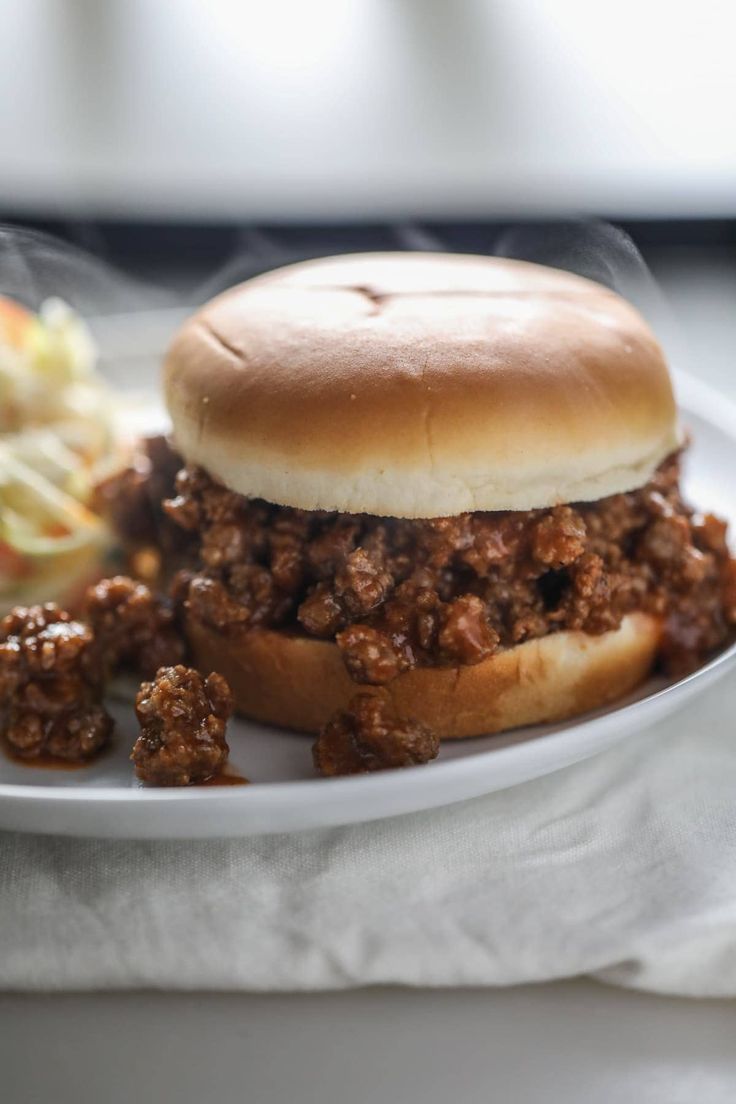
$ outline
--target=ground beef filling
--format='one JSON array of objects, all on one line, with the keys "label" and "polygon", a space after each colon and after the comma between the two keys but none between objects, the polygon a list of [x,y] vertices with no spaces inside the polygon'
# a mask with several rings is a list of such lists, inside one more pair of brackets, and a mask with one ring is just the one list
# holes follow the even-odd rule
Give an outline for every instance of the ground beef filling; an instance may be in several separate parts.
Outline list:
[{"label": "ground beef filling", "polygon": [[164,786],[180,786],[200,783],[216,775],[226,763],[229,751],[226,739],[226,727],[233,710],[232,696],[226,679],[213,672],[206,679],[194,669],[179,665],[160,668],[153,680],[142,684],[136,698],[136,713],[141,729],[131,756],[139,779],[151,785]]},{"label": "ground beef filling", "polygon": [[123,564],[128,572],[141,581],[165,587],[175,571],[185,565],[190,555],[189,542],[180,528],[172,523],[163,510],[162,503],[173,492],[175,477],[183,462],[165,437],[159,435],[141,439],[135,449],[129,466],[113,474],[96,486],[94,507],[105,519],[119,538]]},{"label": "ground beef filling", "polygon": [[175,623],[173,611],[168,603],[144,584],[127,576],[115,576],[101,580],[87,589],[82,606],[84,619],[93,632],[101,662],[106,675],[112,674],[121,668],[138,671],[143,677],[152,678],[160,667],[177,665],[185,658],[185,647]]},{"label": "ground beef filling", "polygon": [[17,757],[30,760],[47,756],[72,761],[81,761],[91,758],[107,741],[114,724],[101,703],[103,686],[102,670],[90,627],[75,620],[53,603],[28,607],[16,607],[0,621],[0,731],[10,751]]},{"label": "ground beef filling", "polygon": [[363,773],[423,764],[437,757],[440,743],[437,735],[425,725],[410,719],[399,718],[388,701],[371,693],[364,692],[354,696],[345,710],[338,711],[322,729],[312,749],[314,766],[324,777]]},{"label": "ground beef filling", "polygon": [[167,515],[198,542],[195,568],[180,577],[175,588],[190,617],[222,632],[236,635],[256,627],[275,627],[337,642],[355,682],[378,685],[417,665],[473,665],[502,649],[561,630],[578,629],[594,635],[616,628],[628,611],[652,611],[663,619],[662,664],[674,675],[688,671],[725,640],[736,619],[736,563],[728,553],[725,524],[714,516],[697,514],[683,502],[679,488],[679,454],[668,457],[645,488],[594,502],[523,512],[482,512],[429,520],[408,520],[289,509],[235,494],[196,468],[184,468],[177,477],[176,496],[166,504]]},{"label": "ground beef filling", "polygon": [[126,576],[104,579],[87,589],[82,605],[82,620],[77,620],[53,603],[28,607],[16,607],[0,621],[0,737],[14,756],[28,760],[54,758],[80,762],[90,759],[107,741],[114,725],[101,703],[107,679],[121,669],[134,670],[151,677],[160,668],[178,664],[184,655],[184,643],[177,630],[170,603],[152,592],[147,586]]}]

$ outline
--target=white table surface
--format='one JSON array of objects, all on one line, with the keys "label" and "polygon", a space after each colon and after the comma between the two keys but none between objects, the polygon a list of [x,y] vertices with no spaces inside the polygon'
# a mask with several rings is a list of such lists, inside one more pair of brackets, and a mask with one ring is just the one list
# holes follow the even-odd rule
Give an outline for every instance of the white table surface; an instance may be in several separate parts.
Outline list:
[{"label": "white table surface", "polygon": [[[736,1002],[701,1002],[634,994],[583,981],[495,991],[374,989],[337,994],[273,996],[196,994],[0,995],[0,1101],[4,1104],[128,1104],[132,1101],[185,1104],[313,1104],[481,1104],[731,1104],[736,1098]],[[663,323],[669,352],[680,365],[735,396],[736,268],[685,255],[661,277],[671,308],[671,324]]]},{"label": "white table surface", "polygon": [[132,1104],[243,1104],[497,1104],[731,1104],[736,1097],[736,1004],[682,1001],[618,991],[585,980],[505,990],[419,990],[379,989],[317,995],[126,994],[120,995],[0,996],[0,1097],[5,1104]]}]

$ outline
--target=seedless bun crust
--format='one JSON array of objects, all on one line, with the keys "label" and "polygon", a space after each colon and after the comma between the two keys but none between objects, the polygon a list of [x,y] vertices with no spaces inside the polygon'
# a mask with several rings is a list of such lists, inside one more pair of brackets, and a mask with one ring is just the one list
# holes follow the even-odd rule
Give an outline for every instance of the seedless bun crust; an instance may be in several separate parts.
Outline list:
[{"label": "seedless bun crust", "polygon": [[626,617],[619,629],[599,636],[570,631],[552,634],[499,653],[477,665],[454,668],[414,668],[383,687],[360,687],[348,677],[337,644],[270,630],[254,630],[237,638],[227,637],[190,619],[188,635],[198,669],[223,673],[233,690],[239,713],[264,723],[315,733],[359,691],[369,691],[390,698],[399,716],[423,721],[446,740],[501,732],[516,727],[565,719],[599,707],[628,693],[646,677],[654,662],[661,632],[657,620],[638,612]]},{"label": "seedless bun crust", "polygon": [[579,500],[591,500],[644,485],[659,462],[678,445],[674,400],[666,365],[656,340],[636,310],[613,292],[578,276],[524,262],[473,256],[430,254],[366,254],[320,260],[281,269],[230,290],[201,309],[178,333],[165,364],[165,390],[179,451],[237,492],[289,506],[411,518],[445,516],[472,510],[524,510]]}]

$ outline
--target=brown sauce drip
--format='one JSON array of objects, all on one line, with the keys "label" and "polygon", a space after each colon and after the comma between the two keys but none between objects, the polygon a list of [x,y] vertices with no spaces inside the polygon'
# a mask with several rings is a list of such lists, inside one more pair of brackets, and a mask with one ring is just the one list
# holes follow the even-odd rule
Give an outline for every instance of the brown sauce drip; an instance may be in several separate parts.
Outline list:
[{"label": "brown sauce drip", "polygon": [[207,787],[245,785],[249,784],[249,780],[245,777],[228,771],[223,771],[196,785]]},{"label": "brown sauce drip", "polygon": [[49,770],[71,771],[83,769],[92,765],[98,761],[100,755],[81,760],[68,760],[48,754],[43,754],[33,757],[23,757],[12,750],[7,744],[3,744],[3,750],[7,758],[14,763],[25,767]]},{"label": "brown sauce drip", "polygon": [[[6,757],[12,762],[24,767],[49,770],[72,771],[83,769],[96,763],[104,752],[85,760],[69,760],[47,754],[44,754],[30,758],[25,758],[13,751],[7,744],[3,742],[2,749]],[[198,784],[198,786],[212,787],[250,785],[249,779],[227,769]]]}]

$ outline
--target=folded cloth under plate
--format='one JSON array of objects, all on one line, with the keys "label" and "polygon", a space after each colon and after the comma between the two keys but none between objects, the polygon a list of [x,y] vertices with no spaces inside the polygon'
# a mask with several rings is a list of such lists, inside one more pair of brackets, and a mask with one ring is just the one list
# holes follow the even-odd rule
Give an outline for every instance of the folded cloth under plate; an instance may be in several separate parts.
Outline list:
[{"label": "folded cloth under plate", "polygon": [[283,991],[397,983],[418,986],[492,986],[590,974],[618,984],[672,994],[736,996],[736,683],[731,679],[653,729],[633,737],[599,757],[516,788],[438,810],[363,825],[297,834],[217,841],[121,842],[0,834],[0,988],[26,990],[73,990],[142,988]]}]

